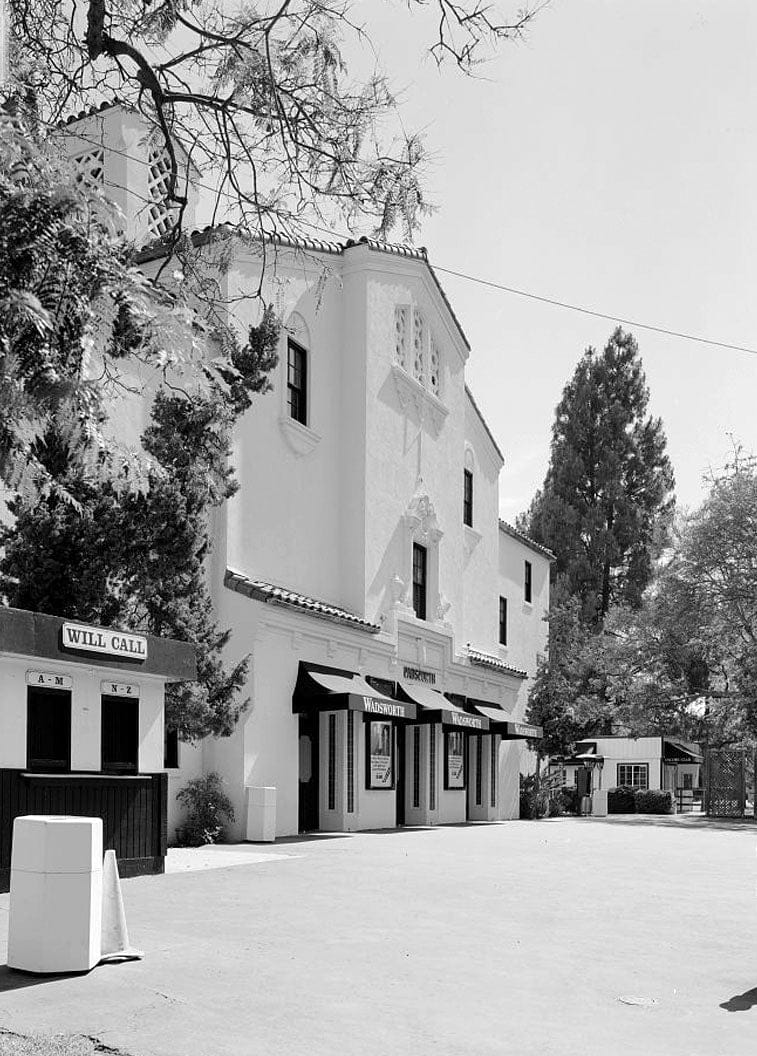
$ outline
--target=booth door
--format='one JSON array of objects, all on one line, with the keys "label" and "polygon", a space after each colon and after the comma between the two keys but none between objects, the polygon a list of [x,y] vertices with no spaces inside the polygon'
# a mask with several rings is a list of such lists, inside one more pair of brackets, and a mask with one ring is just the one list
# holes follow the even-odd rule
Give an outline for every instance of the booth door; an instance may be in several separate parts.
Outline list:
[{"label": "booth door", "polygon": [[299,810],[298,827],[300,832],[316,831],[319,826],[319,810],[318,794],[319,760],[318,750],[319,738],[319,715],[317,711],[299,715]]}]

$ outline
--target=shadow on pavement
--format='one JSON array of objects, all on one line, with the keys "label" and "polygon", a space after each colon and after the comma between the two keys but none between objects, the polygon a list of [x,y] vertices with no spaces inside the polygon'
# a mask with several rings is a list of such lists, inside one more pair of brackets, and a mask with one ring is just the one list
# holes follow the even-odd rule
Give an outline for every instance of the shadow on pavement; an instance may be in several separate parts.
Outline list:
[{"label": "shadow on pavement", "polygon": [[748,831],[754,834],[757,829],[757,819],[750,817],[735,818],[717,817],[709,817],[702,815],[611,815],[606,818],[588,817],[586,820],[596,824],[651,826],[661,826],[672,827],[682,831],[720,830],[729,831]]},{"label": "shadow on pavement", "polygon": [[69,978],[73,975],[86,975],[86,972],[80,973],[38,974],[24,972],[9,968],[7,964],[0,965],[0,993],[8,992]]},{"label": "shadow on pavement", "polygon": [[732,1012],[745,1011],[757,1005],[757,986],[739,995],[735,995],[725,1002],[721,1003],[719,1007],[727,1011]]}]

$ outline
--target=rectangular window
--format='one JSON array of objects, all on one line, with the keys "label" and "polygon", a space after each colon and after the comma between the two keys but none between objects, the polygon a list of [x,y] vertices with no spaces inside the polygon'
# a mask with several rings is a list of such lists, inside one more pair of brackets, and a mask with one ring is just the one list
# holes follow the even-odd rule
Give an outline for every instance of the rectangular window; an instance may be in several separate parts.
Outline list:
[{"label": "rectangular window", "polygon": [[648,776],[649,766],[647,762],[642,764],[617,764],[617,785],[639,789],[648,789]]},{"label": "rectangular window", "polygon": [[507,598],[499,596],[499,642],[502,646],[507,644]]},{"label": "rectangular window", "polygon": [[179,747],[178,730],[166,727],[164,735],[164,768],[179,768]]},{"label": "rectangular window", "polygon": [[101,700],[101,767],[103,772],[118,773],[136,773],[138,769],[139,723],[139,700],[132,698],[102,695]]},{"label": "rectangular window", "polygon": [[350,710],[347,714],[347,813],[354,813],[355,807],[354,768],[354,712]]},{"label": "rectangular window", "polygon": [[496,789],[498,765],[498,761],[497,738],[495,734],[491,734],[490,738],[491,744],[490,775],[490,792],[491,794],[490,801],[492,809],[496,807]]},{"label": "rectangular window", "polygon": [[29,687],[27,693],[27,769],[42,772],[64,772],[70,770],[71,743],[71,692],[37,687]]},{"label": "rectangular window", "polygon": [[365,722],[366,748],[366,788],[389,790],[394,788],[394,746],[393,727],[390,721],[381,720]]},{"label": "rectangular window", "polygon": [[683,773],[682,778],[682,785],[683,789],[688,790],[693,790],[693,773]]},{"label": "rectangular window", "polygon": [[525,561],[524,582],[524,600],[529,603],[532,601],[532,565],[530,561]]},{"label": "rectangular window", "polygon": [[336,804],[336,715],[330,714],[328,717],[328,772],[327,776],[328,794],[328,809],[332,811],[335,810]]},{"label": "rectangular window", "polygon": [[421,730],[420,726],[413,726],[413,807],[417,810],[420,806],[420,779],[421,757]]},{"label": "rectangular window", "polygon": [[464,472],[463,517],[463,523],[468,526],[473,527],[473,473],[465,468]]},{"label": "rectangular window", "polygon": [[427,610],[426,605],[427,583],[427,552],[426,548],[414,542],[413,547],[413,606],[415,614],[419,619],[425,620]]},{"label": "rectangular window", "polygon": [[466,747],[465,736],[462,730],[446,730],[445,735],[445,758],[444,785],[445,789],[464,789],[466,785],[465,751]]},{"label": "rectangular window", "polygon": [[288,374],[287,378],[289,411],[291,418],[303,424],[307,424],[307,355],[305,349],[289,338],[288,343]]}]

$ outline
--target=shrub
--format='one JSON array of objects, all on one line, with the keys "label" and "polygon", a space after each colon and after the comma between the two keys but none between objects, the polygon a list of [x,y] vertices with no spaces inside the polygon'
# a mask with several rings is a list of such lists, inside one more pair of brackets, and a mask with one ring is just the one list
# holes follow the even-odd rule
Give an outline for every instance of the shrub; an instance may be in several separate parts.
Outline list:
[{"label": "shrub", "polygon": [[608,814],[629,814],[636,813],[636,794],[633,788],[625,786],[622,786],[608,790]]},{"label": "shrub", "polygon": [[206,775],[191,780],[177,794],[176,798],[187,809],[187,817],[183,827],[177,831],[178,842],[184,846],[198,846],[219,842],[223,839],[225,823],[234,821],[234,811],[232,803],[223,791],[222,780],[217,773],[211,772]]},{"label": "shrub", "polygon": [[575,786],[566,786],[557,790],[550,798],[550,814],[578,814],[579,810],[579,800],[578,791]]},{"label": "shrub", "polygon": [[549,813],[549,792],[542,788],[537,791],[535,787],[535,775],[520,775],[520,818],[532,820],[544,817]]},{"label": "shrub", "polygon": [[640,814],[674,814],[674,794],[669,790],[646,790],[640,789],[635,792],[636,812]]}]

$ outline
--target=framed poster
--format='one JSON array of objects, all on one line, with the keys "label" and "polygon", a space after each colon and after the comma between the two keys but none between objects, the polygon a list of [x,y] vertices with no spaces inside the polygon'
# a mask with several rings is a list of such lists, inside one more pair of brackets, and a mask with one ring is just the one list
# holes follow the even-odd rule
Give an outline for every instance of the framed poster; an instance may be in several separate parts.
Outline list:
[{"label": "framed poster", "polygon": [[465,789],[465,751],[466,743],[465,736],[462,730],[448,730],[446,734],[445,789]]},{"label": "framed poster", "polygon": [[366,723],[366,789],[394,789],[394,757],[393,726],[391,721],[370,721]]}]

